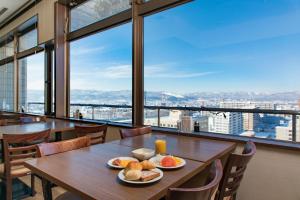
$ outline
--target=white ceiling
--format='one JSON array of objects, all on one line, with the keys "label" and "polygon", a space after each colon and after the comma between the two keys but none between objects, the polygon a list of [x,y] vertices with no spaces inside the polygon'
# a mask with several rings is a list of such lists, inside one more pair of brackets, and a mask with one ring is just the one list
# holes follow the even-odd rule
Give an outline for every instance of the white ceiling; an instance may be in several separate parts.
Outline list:
[{"label": "white ceiling", "polygon": [[1,11],[3,7],[8,8],[8,10],[1,15],[0,18],[0,24],[7,18],[10,16],[21,7],[29,1],[30,0],[0,0],[0,9]]}]

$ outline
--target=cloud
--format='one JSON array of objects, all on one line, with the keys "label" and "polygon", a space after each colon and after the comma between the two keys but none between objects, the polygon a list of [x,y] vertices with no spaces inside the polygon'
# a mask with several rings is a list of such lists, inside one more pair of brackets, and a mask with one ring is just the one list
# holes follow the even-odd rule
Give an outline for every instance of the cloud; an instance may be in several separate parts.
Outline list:
[{"label": "cloud", "polygon": [[80,56],[88,54],[95,53],[93,52],[102,53],[104,51],[105,47],[103,46],[99,47],[91,48],[83,47],[77,48],[76,51],[71,51],[71,56]]}]

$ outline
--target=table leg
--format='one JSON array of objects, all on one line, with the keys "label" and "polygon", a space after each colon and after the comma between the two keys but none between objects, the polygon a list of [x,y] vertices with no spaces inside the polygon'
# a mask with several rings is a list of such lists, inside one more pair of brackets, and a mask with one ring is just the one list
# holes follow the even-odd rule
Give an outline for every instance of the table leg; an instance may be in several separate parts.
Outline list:
[{"label": "table leg", "polygon": [[61,141],[62,139],[62,132],[55,132],[55,141]]},{"label": "table leg", "polygon": [[51,182],[43,178],[42,179],[42,184],[44,199],[47,200],[52,200],[52,186]]}]

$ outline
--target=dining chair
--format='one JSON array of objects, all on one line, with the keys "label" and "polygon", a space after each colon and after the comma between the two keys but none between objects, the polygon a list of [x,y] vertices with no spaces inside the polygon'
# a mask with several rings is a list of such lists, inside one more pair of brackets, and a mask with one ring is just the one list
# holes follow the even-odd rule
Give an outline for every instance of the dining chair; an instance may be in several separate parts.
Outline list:
[{"label": "dining chair", "polygon": [[46,118],[47,120],[46,116],[28,116],[24,117],[20,117],[20,120],[21,124],[24,124],[38,122],[46,122]]},{"label": "dining chair", "polygon": [[8,124],[8,120],[6,119],[1,119],[0,122],[0,126],[6,126]]},{"label": "dining chair", "polygon": [[31,175],[31,195],[34,196],[35,192],[34,180],[34,176],[28,168],[24,167],[24,161],[31,159],[36,157],[37,153],[37,143],[46,142],[49,140],[50,133],[50,129],[42,131],[28,134],[3,134],[3,140],[4,164],[0,164],[0,175],[1,179],[5,182],[6,188],[6,200],[12,200],[12,182],[14,178],[22,177],[27,175]]},{"label": "dining chair", "polygon": [[210,169],[210,171],[208,177],[206,181],[206,185],[203,186],[198,188],[169,188],[166,198],[166,200],[209,200],[213,199],[217,191],[218,185],[220,183],[223,173],[223,169],[221,161],[219,159],[214,161]]},{"label": "dining chair", "polygon": [[75,132],[77,136],[77,137],[88,136],[90,137],[91,141],[91,145],[105,143],[107,130],[108,126],[106,124],[104,125],[92,125],[88,126],[84,125],[75,125]]},{"label": "dining chair", "polygon": [[[38,156],[41,157],[48,156],[61,153],[78,149],[90,146],[91,142],[91,138],[88,136],[82,136],[84,137],[80,137],[73,139],[63,141],[48,143],[42,143],[37,145],[38,147]],[[49,182],[42,178],[42,185],[43,189],[44,199],[52,199],[52,193],[51,189],[54,185],[49,185]],[[77,196],[70,192],[65,192],[57,197],[56,199],[59,200],[76,200],[81,198]]]},{"label": "dining chair", "polygon": [[237,191],[243,178],[244,173],[247,167],[247,165],[256,152],[256,148],[255,144],[251,141],[248,141],[244,147],[242,154],[238,154],[234,153],[230,154],[224,169],[224,175],[220,183],[219,188],[219,192],[217,197],[216,200],[221,200],[226,199],[235,200],[236,198]]},{"label": "dining chair", "polygon": [[145,134],[151,133],[152,131],[152,130],[151,126],[147,126],[143,127],[138,127],[130,129],[120,129],[120,135],[121,139],[127,138],[129,137],[133,137]]}]

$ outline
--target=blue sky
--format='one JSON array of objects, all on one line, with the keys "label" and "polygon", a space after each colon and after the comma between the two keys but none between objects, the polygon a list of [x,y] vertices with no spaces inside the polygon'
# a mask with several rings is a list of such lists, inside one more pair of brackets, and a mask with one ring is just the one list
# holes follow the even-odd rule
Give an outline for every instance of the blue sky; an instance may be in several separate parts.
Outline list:
[{"label": "blue sky", "polygon": [[[209,91],[219,92],[225,91],[271,92],[286,91],[299,91],[300,81],[299,77],[300,71],[300,0],[196,0],[195,1],[145,18],[145,91],[163,91],[179,93]],[[131,23],[94,35],[71,43],[71,89],[114,90],[131,90]]]}]

